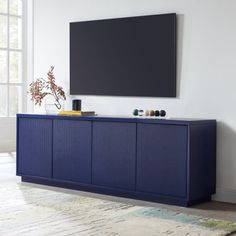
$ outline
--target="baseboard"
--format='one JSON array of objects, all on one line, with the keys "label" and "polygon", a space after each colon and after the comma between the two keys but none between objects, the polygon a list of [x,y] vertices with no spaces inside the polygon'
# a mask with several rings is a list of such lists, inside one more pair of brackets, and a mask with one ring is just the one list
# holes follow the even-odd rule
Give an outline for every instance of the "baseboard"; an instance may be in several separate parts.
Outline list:
[{"label": "baseboard", "polygon": [[231,203],[236,203],[236,190],[230,189],[221,188],[217,188],[216,190],[216,194],[214,196],[213,194],[212,200]]}]

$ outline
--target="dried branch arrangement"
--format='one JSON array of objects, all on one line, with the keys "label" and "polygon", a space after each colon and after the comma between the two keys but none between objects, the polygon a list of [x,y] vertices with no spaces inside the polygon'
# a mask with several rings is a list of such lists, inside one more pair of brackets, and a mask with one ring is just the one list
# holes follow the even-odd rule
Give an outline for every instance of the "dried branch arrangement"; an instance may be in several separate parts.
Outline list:
[{"label": "dried branch arrangement", "polygon": [[65,92],[61,86],[56,85],[55,81],[55,77],[53,72],[54,68],[52,65],[51,68],[47,74],[47,80],[40,78],[36,79],[36,81],[31,83],[29,86],[29,92],[31,95],[31,99],[34,103],[36,105],[41,105],[44,98],[48,95],[50,95],[54,97],[55,101],[54,105],[60,110],[62,106],[61,107],[60,99],[65,100],[66,100]]}]

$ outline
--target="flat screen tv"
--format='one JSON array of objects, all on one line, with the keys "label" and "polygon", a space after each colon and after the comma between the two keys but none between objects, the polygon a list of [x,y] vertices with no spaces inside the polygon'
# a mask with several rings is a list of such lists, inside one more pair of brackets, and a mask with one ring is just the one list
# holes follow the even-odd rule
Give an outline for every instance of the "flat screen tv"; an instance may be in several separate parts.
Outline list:
[{"label": "flat screen tv", "polygon": [[70,23],[70,94],[75,95],[102,95],[125,96],[165,97],[176,97],[176,13],[155,15],[110,19],[76,22]]}]

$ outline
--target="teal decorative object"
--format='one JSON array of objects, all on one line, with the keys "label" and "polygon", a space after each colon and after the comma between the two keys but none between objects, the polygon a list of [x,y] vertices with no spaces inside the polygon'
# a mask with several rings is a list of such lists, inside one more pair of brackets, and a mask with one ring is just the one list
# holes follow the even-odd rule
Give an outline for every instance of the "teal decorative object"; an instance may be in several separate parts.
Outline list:
[{"label": "teal decorative object", "polygon": [[139,112],[139,110],[138,109],[134,109],[133,114],[134,116],[138,116]]}]

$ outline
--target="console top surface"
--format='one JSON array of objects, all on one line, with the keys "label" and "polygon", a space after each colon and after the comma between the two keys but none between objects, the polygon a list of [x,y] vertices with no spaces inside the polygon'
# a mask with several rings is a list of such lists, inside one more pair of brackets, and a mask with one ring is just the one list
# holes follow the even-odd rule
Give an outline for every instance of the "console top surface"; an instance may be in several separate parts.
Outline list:
[{"label": "console top surface", "polygon": [[212,123],[216,123],[216,120],[212,119],[206,119],[184,118],[177,118],[161,117],[163,118],[155,117],[149,117],[141,116],[143,117],[129,116],[110,116],[106,115],[84,116],[66,116],[58,115],[38,114],[17,114],[17,118],[29,118],[50,119],[54,119],[71,120],[90,121],[119,122],[140,123],[147,123],[168,124],[179,124],[188,125]]}]

